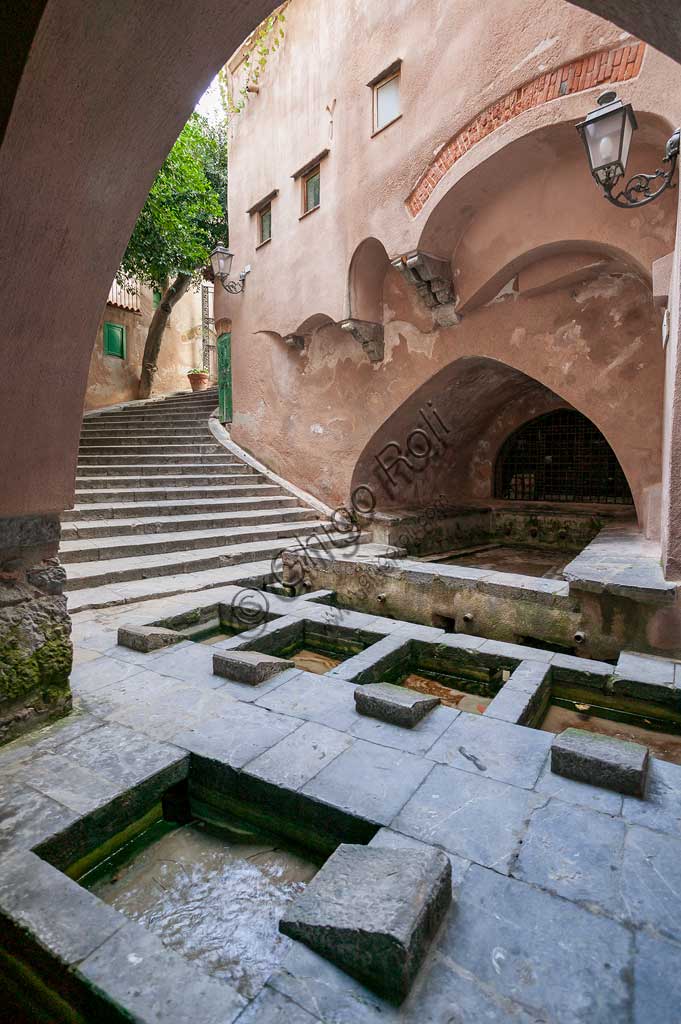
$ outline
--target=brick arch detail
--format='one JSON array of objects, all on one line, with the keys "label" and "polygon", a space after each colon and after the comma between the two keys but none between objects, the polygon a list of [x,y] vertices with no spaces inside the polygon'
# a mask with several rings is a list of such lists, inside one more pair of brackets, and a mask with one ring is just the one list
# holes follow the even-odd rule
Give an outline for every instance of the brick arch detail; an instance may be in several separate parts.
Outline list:
[{"label": "brick arch detail", "polygon": [[482,111],[448,141],[422,174],[406,200],[406,207],[412,217],[416,217],[425,206],[439,183],[451,167],[475,145],[498,128],[525,112],[559,98],[581,92],[596,86],[631,80],[639,74],[646,46],[643,42],[636,41],[618,48],[607,49],[564,65],[556,70],[547,72],[516,88]]}]

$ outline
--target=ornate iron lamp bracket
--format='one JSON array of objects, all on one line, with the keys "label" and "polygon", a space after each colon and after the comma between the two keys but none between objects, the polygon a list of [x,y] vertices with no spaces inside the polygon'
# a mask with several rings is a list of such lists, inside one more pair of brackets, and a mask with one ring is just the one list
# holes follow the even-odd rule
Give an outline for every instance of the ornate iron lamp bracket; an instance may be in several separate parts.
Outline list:
[{"label": "ornate iron lamp bracket", "polygon": [[219,276],[217,277],[225,291],[231,294],[238,294],[244,291],[245,277],[237,281],[226,280]]},{"label": "ornate iron lamp bracket", "polygon": [[[613,189],[616,184],[617,178],[613,176],[613,180],[603,184],[605,198],[617,207],[630,209],[645,205],[651,202],[663,193],[666,189],[675,187],[672,182],[679,154],[681,142],[681,129],[675,132],[667,142],[663,163],[670,165],[667,170],[658,169],[652,174],[639,173],[631,177],[620,192],[613,194]],[[661,185],[651,191],[652,184],[661,180]]]}]

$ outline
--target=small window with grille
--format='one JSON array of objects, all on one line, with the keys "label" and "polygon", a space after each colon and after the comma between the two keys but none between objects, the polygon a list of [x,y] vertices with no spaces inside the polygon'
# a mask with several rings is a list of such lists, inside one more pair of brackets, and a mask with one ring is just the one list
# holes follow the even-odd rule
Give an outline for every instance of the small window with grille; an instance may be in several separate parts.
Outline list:
[{"label": "small window with grille", "polygon": [[603,435],[585,416],[575,410],[560,410],[539,417],[523,425],[506,440],[498,455],[495,474],[495,496],[506,500],[555,502],[632,504],[632,496],[623,471],[612,449]]}]

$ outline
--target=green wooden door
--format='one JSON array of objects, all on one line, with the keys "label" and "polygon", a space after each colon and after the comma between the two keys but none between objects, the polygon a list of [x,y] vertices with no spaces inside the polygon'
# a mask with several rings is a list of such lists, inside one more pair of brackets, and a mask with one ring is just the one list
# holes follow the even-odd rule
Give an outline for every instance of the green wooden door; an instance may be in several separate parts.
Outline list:
[{"label": "green wooden door", "polygon": [[219,418],[222,423],[232,422],[232,372],[231,349],[231,333],[224,333],[219,336],[217,340],[218,370],[219,410]]}]

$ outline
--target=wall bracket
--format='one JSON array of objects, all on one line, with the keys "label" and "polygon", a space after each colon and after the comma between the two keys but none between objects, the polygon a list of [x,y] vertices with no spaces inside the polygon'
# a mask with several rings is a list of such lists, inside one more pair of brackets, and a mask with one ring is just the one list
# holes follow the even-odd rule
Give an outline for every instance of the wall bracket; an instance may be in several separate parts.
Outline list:
[{"label": "wall bracket", "polygon": [[431,309],[440,305],[451,304],[456,300],[449,261],[416,250],[391,260],[391,264],[411,286],[415,287],[424,304]]},{"label": "wall bracket", "polygon": [[384,328],[383,324],[351,318],[339,322],[340,329],[349,333],[359,342],[371,362],[382,362],[384,355]]}]

